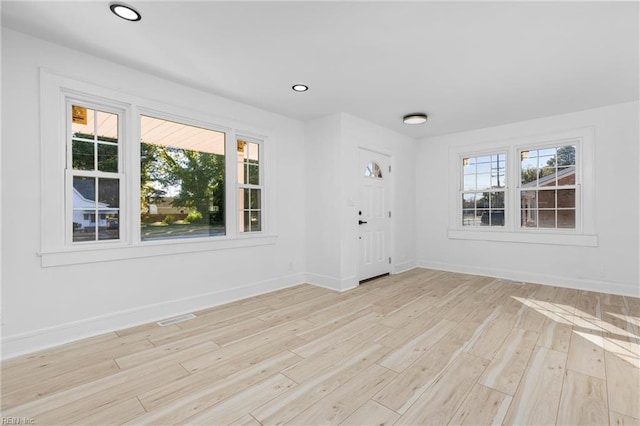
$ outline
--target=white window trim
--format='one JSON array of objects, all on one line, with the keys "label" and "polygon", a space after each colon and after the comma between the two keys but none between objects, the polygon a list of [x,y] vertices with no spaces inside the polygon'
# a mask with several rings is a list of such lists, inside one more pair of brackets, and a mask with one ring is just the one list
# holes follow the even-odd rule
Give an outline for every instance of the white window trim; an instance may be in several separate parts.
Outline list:
[{"label": "white window trim", "polygon": [[[105,240],[98,242],[73,242],[73,233],[68,221],[66,218],[72,217],[74,208],[73,204],[72,185],[72,179],[76,176],[93,176],[97,178],[117,178],[120,182],[119,222],[127,222],[126,210],[127,200],[125,184],[126,181],[125,177],[123,163],[124,156],[122,147],[128,145],[122,136],[125,125],[126,110],[121,108],[114,108],[113,102],[111,105],[98,102],[87,102],[85,97],[78,97],[78,100],[72,94],[65,94],[65,133],[66,155],[65,160],[66,164],[65,171],[65,201],[66,209],[65,226],[66,246],[71,247],[80,247],[93,244],[108,245],[116,245],[126,239],[126,228],[120,230],[119,239],[115,240]],[[70,127],[70,109],[71,105],[76,105],[112,113],[118,114],[118,173],[103,172],[96,170],[91,171],[79,170],[75,170],[70,166],[72,163],[72,140],[71,136],[72,130]]]},{"label": "white window trim", "polygon": [[[239,232],[239,223],[235,223],[237,234],[242,237],[246,235],[261,235],[265,233],[265,212],[267,200],[265,186],[265,173],[264,169],[265,159],[265,136],[251,135],[247,133],[236,132],[236,137],[234,143],[241,140],[259,145],[259,155],[258,159],[259,175],[259,185],[244,183],[245,184],[238,183],[238,176],[237,171],[234,177],[235,187],[234,196],[236,199],[234,204],[236,208],[235,213],[236,221],[239,220],[239,200],[237,200],[239,189],[259,189],[261,194],[260,207],[261,231],[249,231]],[[237,145],[234,151],[236,164],[237,168]]]},{"label": "white window trim", "polygon": [[[482,192],[503,192],[505,205],[504,209],[505,213],[505,222],[504,226],[493,226],[485,228],[501,230],[507,229],[508,225],[507,216],[510,209],[509,190],[509,185],[511,177],[508,173],[509,163],[509,152],[507,148],[503,147],[492,149],[487,149],[479,151],[467,152],[457,154],[457,165],[458,169],[457,192],[458,202],[457,213],[457,224],[460,229],[469,230],[478,230],[478,227],[462,226],[463,219],[462,198],[462,194],[465,193],[463,182],[463,168],[459,166],[463,163],[464,158],[478,157],[503,154],[505,157],[505,162],[506,166],[505,175],[507,179],[506,185],[500,188],[492,189]],[[484,230],[485,226],[480,229]]]},{"label": "white window trim", "polygon": [[[275,158],[271,153],[276,151],[274,139],[267,136],[270,132],[231,119],[155,101],[54,74],[42,69],[40,73],[41,203],[41,245],[38,254],[41,258],[41,266],[46,267],[186,253],[275,244],[277,239],[275,211]],[[262,232],[240,234],[237,229],[237,191],[230,190],[231,195],[227,197],[226,236],[178,240],[140,241],[139,221],[140,216],[139,195],[139,144],[126,142],[121,149],[123,180],[121,190],[121,238],[117,241],[105,241],[93,243],[70,244],[66,235],[68,228],[66,221],[68,214],[66,176],[67,115],[66,106],[69,98],[122,111],[121,115],[123,134],[118,136],[124,141],[140,141],[139,115],[144,114],[225,131],[226,185],[228,189],[236,187],[236,155],[228,155],[237,151],[236,134],[262,141],[262,177],[263,185]]]},{"label": "white window trim", "polygon": [[[449,151],[450,178],[449,195],[450,220],[447,235],[449,239],[541,244],[597,247],[598,243],[595,227],[595,189],[594,168],[595,151],[593,126],[529,137],[513,138],[506,141],[492,141],[470,146],[452,146]],[[519,202],[520,163],[518,155],[522,149],[562,144],[573,140],[578,145],[576,158],[579,187],[576,203],[579,217],[575,229],[532,229],[522,228],[518,222],[520,201]],[[507,152],[506,160],[508,180],[505,190],[505,227],[462,227],[460,191],[462,175],[460,165],[463,157],[499,152]],[[478,149],[479,144],[483,149]]]}]

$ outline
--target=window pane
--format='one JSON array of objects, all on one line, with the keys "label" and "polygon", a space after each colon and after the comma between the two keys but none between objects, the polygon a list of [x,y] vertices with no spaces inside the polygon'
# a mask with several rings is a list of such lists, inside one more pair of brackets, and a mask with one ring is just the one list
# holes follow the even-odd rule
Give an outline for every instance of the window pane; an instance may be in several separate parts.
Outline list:
[{"label": "window pane", "polygon": [[96,179],[91,177],[76,177],[73,178],[73,209],[72,228],[73,242],[95,241],[96,237],[96,212],[95,189]]},{"label": "window pane", "polygon": [[557,191],[557,208],[575,208],[576,204],[575,203],[575,189],[562,189]]},{"label": "window pane", "polygon": [[479,219],[479,223],[476,223],[476,227],[478,225],[483,226],[487,226],[489,223],[489,210],[487,209],[479,209],[477,210],[476,211],[476,218]]},{"label": "window pane", "polygon": [[95,219],[95,214],[87,213],[87,211],[77,210],[73,210],[73,227],[72,238],[73,242],[78,242],[95,241],[96,237]]},{"label": "window pane", "polygon": [[472,175],[464,175],[464,179],[463,188],[465,190],[475,190],[476,188],[476,175],[474,174]]},{"label": "window pane", "polygon": [[498,208],[500,209],[504,209],[505,205],[504,196],[504,192],[493,192],[495,193],[491,193],[491,197],[490,202],[491,208],[494,209]]},{"label": "window pane", "polygon": [[118,173],[118,146],[99,143],[98,146],[98,170],[106,172]]},{"label": "window pane", "polygon": [[537,191],[537,204],[538,208],[543,208],[548,209],[556,207],[556,190],[546,190],[542,191]]},{"label": "window pane", "polygon": [[486,210],[482,211],[481,218],[481,224],[484,226],[504,226],[504,210]]},{"label": "window pane", "polygon": [[[537,154],[539,158],[547,158],[555,156],[556,152],[556,148],[552,148],[545,148],[537,150],[539,154]],[[539,163],[541,165],[547,161],[545,160],[540,160]]]},{"label": "window pane", "polygon": [[557,147],[535,149],[521,152],[521,176],[523,189],[531,188],[532,190],[521,190],[521,226],[553,229],[558,228],[575,228],[576,206],[576,188],[561,189],[563,187],[576,185],[576,145],[566,145]]},{"label": "window pane", "polygon": [[98,208],[111,207],[119,208],[119,179],[114,179],[100,178],[98,184]]},{"label": "window pane", "polygon": [[253,232],[261,230],[261,211],[261,189],[240,188],[238,191],[238,200],[240,219],[241,219],[239,229],[240,232]]},{"label": "window pane", "polygon": [[117,114],[109,113],[100,111],[96,111],[97,139],[101,141],[116,143],[118,142],[118,118]]},{"label": "window pane", "polygon": [[98,240],[110,240],[119,239],[119,214],[117,210],[111,210],[107,211],[101,211],[100,218],[100,223],[98,235]]},{"label": "window pane", "polygon": [[92,142],[87,142],[83,141],[73,140],[72,143],[72,168],[76,170],[95,170],[95,152],[94,154],[95,144]]},{"label": "window pane", "polygon": [[258,210],[261,209],[261,190],[259,189],[251,189],[250,192],[250,208]]},{"label": "window pane", "polygon": [[72,120],[72,138],[82,138],[94,141],[95,123],[95,111],[81,106],[72,105],[71,110]]},{"label": "window pane", "polygon": [[[259,144],[255,143],[238,140],[237,144],[238,150],[238,168],[239,172],[238,179],[238,183],[243,184],[260,185],[260,169]],[[372,164],[368,164],[364,175],[371,176],[366,173],[375,173],[375,171]]]},{"label": "window pane", "polygon": [[[74,176],[73,181],[73,228],[72,233],[74,242],[80,242],[119,239],[119,196],[119,179],[84,177]],[[97,184],[97,198],[96,195],[96,180]]]},{"label": "window pane", "polygon": [[555,210],[538,210],[538,228],[556,228],[556,221],[555,214],[556,214]]},{"label": "window pane", "polygon": [[259,185],[259,167],[256,163],[256,165],[252,164],[248,164],[246,165],[247,171],[247,183],[250,184],[255,185]]},{"label": "window pane", "polygon": [[463,174],[467,175],[476,173],[476,169],[475,158],[464,158],[463,161]]},{"label": "window pane", "polygon": [[539,175],[538,186],[556,186],[556,171],[555,167],[541,167]]},{"label": "window pane", "polygon": [[250,213],[251,231],[253,232],[257,232],[261,231],[261,212],[259,211],[251,211]]},{"label": "window pane", "polygon": [[575,214],[575,210],[558,210],[557,215],[557,224],[558,228],[568,228],[573,229],[576,225]]},{"label": "window pane", "polygon": [[529,187],[533,187],[537,186],[538,174],[538,170],[536,167],[526,166],[521,169],[521,183]]},{"label": "window pane", "polygon": [[81,177],[75,176],[73,179],[73,208],[87,208],[94,209],[96,208],[95,193],[95,187],[96,179],[92,177]]},{"label": "window pane", "polygon": [[463,211],[463,226],[478,226],[475,222],[475,210],[473,209],[466,209],[464,210]]},{"label": "window pane", "polygon": [[244,219],[244,223],[243,221],[244,228],[244,232],[251,232],[251,218],[250,211],[244,211],[244,215],[243,213]]},{"label": "window pane", "polygon": [[147,116],[141,116],[141,175],[140,179],[141,191],[141,240],[194,238],[225,235],[225,197],[224,193],[225,164],[224,147],[225,133]]},{"label": "window pane", "polygon": [[486,192],[484,193],[477,193],[476,196],[476,207],[479,208],[489,208],[490,206],[490,194],[492,193]]},{"label": "window pane", "polygon": [[463,158],[462,164],[463,168],[463,185],[462,204],[463,226],[504,226],[504,191],[495,191],[495,189],[505,187],[506,179],[506,154],[492,154],[483,156]]},{"label": "window pane", "polygon": [[[492,164],[489,160],[485,162],[478,162],[476,172],[479,173],[490,173]],[[488,159],[491,157],[483,157],[483,159]]]},{"label": "window pane", "polygon": [[576,183],[575,174],[575,166],[562,166],[558,168],[557,175],[558,185],[573,185]]},{"label": "window pane", "polygon": [[556,158],[557,166],[568,166],[575,165],[575,155],[576,147],[572,145],[557,147]]},{"label": "window pane", "polygon": [[499,162],[495,161],[491,168],[491,186],[494,188],[500,188],[505,186],[506,182],[505,165],[504,161]]},{"label": "window pane", "polygon": [[462,194],[463,209],[474,209],[475,207],[475,199],[476,195],[477,194],[473,193]]},{"label": "window pane", "polygon": [[536,227],[537,225],[537,218],[538,218],[537,214],[537,210],[531,209],[523,209],[521,212],[521,226],[524,227]]},{"label": "window pane", "polygon": [[490,172],[485,174],[477,174],[476,187],[475,189],[479,190],[486,189],[490,189],[491,187],[491,176]]},{"label": "window pane", "polygon": [[522,191],[521,194],[521,208],[524,209],[528,209],[537,208],[537,191]]}]

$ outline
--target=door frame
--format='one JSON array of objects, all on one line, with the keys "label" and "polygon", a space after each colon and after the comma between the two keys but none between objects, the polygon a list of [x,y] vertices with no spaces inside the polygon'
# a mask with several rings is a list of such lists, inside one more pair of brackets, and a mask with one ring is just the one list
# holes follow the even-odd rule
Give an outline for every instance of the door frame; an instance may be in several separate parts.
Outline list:
[{"label": "door frame", "polygon": [[[358,219],[357,211],[360,206],[360,187],[362,175],[362,170],[360,170],[360,157],[361,151],[368,151],[377,154],[386,156],[389,160],[388,164],[392,171],[386,170],[387,182],[385,195],[389,199],[389,208],[392,214],[388,229],[389,233],[388,237],[389,241],[388,246],[389,251],[388,255],[392,258],[392,263],[389,264],[388,271],[389,275],[394,273],[395,241],[393,237],[395,232],[394,220],[395,201],[394,182],[395,156],[392,152],[383,148],[366,145],[357,145],[356,167],[358,171],[356,215],[352,225],[356,228],[356,234],[359,238],[359,233],[357,221]],[[356,272],[356,280],[359,284],[361,280],[360,269],[360,244],[358,239],[355,246]]]}]

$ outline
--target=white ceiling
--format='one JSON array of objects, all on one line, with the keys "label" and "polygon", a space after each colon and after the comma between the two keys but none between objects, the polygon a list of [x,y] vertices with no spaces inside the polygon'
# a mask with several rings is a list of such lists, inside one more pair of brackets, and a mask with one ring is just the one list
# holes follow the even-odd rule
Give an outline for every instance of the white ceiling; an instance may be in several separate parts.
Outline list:
[{"label": "white ceiling", "polygon": [[[335,112],[345,112],[415,137],[463,131],[639,99],[639,2],[346,2],[291,2],[127,1],[142,13],[142,21],[134,23],[119,19],[109,12],[108,2],[97,1],[51,2],[2,2],[2,25],[166,78],[304,121]],[[402,125],[402,115],[413,112],[429,113],[429,123],[419,126]],[[289,88],[295,83],[309,84],[310,91],[296,94]]]}]

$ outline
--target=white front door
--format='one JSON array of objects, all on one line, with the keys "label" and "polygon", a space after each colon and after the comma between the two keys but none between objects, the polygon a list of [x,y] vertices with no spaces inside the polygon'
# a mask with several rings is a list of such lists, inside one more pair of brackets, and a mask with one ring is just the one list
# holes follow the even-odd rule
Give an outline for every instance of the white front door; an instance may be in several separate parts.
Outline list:
[{"label": "white front door", "polygon": [[360,149],[359,156],[359,171],[360,177],[358,210],[359,246],[359,270],[358,277],[359,281],[364,280],[391,272],[390,245],[390,228],[391,218],[389,195],[389,165],[390,161],[389,156],[364,149]]}]

